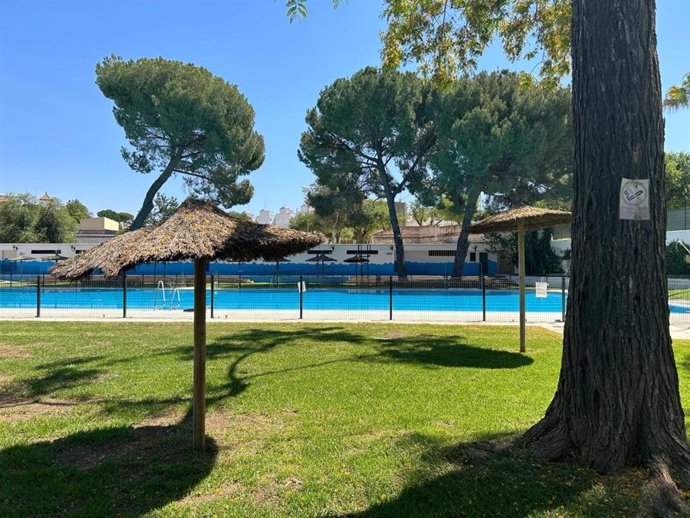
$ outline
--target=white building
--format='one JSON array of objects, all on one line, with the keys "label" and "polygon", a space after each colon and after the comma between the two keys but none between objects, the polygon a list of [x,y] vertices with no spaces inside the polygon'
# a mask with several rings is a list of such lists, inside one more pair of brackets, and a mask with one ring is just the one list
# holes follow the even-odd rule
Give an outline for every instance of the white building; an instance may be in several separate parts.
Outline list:
[{"label": "white building", "polygon": [[274,212],[273,214],[270,210],[264,209],[259,210],[259,214],[256,218],[256,222],[258,223],[265,224],[272,224],[274,219]]},{"label": "white building", "polygon": [[115,236],[120,228],[119,222],[105,217],[94,217],[90,218],[81,219],[75,236],[78,241],[82,243],[98,243],[109,240]]},{"label": "white building", "polygon": [[280,228],[289,228],[290,221],[297,215],[291,208],[281,207],[279,211],[275,216],[272,224]]}]

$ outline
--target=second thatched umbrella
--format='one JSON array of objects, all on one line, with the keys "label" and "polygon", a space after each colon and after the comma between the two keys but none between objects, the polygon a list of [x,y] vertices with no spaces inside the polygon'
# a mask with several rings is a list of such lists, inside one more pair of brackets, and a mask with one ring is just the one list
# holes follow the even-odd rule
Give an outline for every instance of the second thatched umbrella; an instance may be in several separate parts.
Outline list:
[{"label": "second thatched umbrella", "polygon": [[302,252],[320,243],[322,239],[320,235],[285,229],[239,220],[227,214],[212,204],[189,197],[177,211],[159,225],[125,233],[107,242],[103,243],[53,267],[52,272],[57,278],[76,279],[86,277],[98,269],[106,276],[113,277],[137,264],[158,261],[194,260],[194,355],[193,442],[196,449],[203,449],[205,440],[205,370],[206,348],[205,340],[206,300],[206,264],[211,260],[251,261],[257,259],[272,261],[279,260],[284,256]]},{"label": "second thatched umbrella", "polygon": [[526,328],[525,321],[525,231],[527,230],[550,227],[571,222],[572,216],[570,212],[559,211],[528,206],[525,206],[497,214],[470,226],[468,230],[470,234],[481,234],[495,232],[518,232],[518,263],[520,291],[519,295],[520,315],[520,352],[526,352],[525,340]]}]

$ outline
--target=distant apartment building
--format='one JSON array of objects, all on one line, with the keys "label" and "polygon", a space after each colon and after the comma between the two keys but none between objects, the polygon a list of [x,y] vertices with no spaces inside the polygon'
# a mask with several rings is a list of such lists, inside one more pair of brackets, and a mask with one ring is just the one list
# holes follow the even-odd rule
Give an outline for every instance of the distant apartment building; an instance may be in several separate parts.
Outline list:
[{"label": "distant apartment building", "polygon": [[284,207],[280,207],[278,214],[276,214],[273,220],[273,225],[274,225],[280,228],[289,228],[290,221],[296,216],[295,211],[290,208]]},{"label": "distant apartment building", "polygon": [[274,214],[272,211],[265,209],[261,209],[255,221],[262,224],[273,224]]},{"label": "distant apartment building", "polygon": [[118,222],[105,217],[94,217],[80,220],[75,236],[77,241],[81,243],[99,243],[105,241],[114,237],[120,229]]}]

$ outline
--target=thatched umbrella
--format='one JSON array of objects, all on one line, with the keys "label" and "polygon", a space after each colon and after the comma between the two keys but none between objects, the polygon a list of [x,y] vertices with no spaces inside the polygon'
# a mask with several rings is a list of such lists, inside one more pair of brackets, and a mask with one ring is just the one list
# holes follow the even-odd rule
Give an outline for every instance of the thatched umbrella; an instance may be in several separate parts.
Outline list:
[{"label": "thatched umbrella", "polygon": [[206,264],[211,260],[251,261],[259,258],[270,261],[279,260],[284,256],[302,252],[320,243],[322,239],[320,235],[239,220],[229,215],[210,203],[189,198],[167,219],[158,225],[125,233],[80,254],[53,267],[52,272],[57,277],[67,279],[79,279],[90,275],[94,270],[99,269],[108,277],[113,277],[137,264],[157,261],[194,260],[194,353],[193,444],[198,449],[204,448],[205,432],[205,369],[206,347],[205,341],[206,299]]},{"label": "thatched umbrella", "polygon": [[519,297],[520,311],[520,352],[525,352],[525,230],[549,227],[556,225],[570,223],[572,219],[571,212],[545,209],[529,206],[525,206],[492,216],[470,226],[468,230],[472,234],[481,234],[493,232],[518,232],[518,261],[520,293]]},{"label": "thatched umbrella", "polygon": [[59,254],[60,253],[56,253],[53,255],[43,259],[44,260],[56,262],[62,261],[68,259],[69,257]]},{"label": "thatched umbrella", "polygon": [[27,261],[34,261],[37,259],[34,257],[21,254],[17,256],[12,258],[9,258],[9,261],[19,263],[19,272],[20,280],[23,279],[23,263]]},{"label": "thatched umbrella", "polygon": [[366,257],[359,253],[358,253],[353,256],[345,259],[344,260],[343,262],[348,263],[367,263],[371,261]]},{"label": "thatched umbrella", "polygon": [[337,262],[336,259],[327,255],[327,251],[326,253],[322,251],[317,251],[315,256],[305,260],[305,262],[316,262],[316,275],[319,276],[319,268],[321,268],[321,276],[325,275],[325,262]]},{"label": "thatched umbrella", "polygon": [[305,260],[305,262],[331,262],[338,261],[334,258],[329,256],[322,252],[318,252],[315,256]]}]

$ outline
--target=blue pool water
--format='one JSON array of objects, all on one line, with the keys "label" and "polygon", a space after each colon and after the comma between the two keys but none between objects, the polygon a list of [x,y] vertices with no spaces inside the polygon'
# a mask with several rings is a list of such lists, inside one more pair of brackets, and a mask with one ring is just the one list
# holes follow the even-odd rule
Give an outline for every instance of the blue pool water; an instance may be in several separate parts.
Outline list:
[{"label": "blue pool water", "polygon": [[[482,294],[480,290],[427,290],[405,289],[393,291],[393,309],[399,311],[482,311]],[[317,289],[307,289],[303,296],[303,310],[376,310],[387,311],[389,307],[389,290],[335,289]],[[229,309],[249,310],[254,309],[299,309],[299,294],[296,289],[216,289],[213,306],[218,310]],[[41,308],[73,308],[114,309],[123,307],[123,294],[120,288],[71,288],[44,288],[41,292]],[[127,293],[127,307],[133,309],[190,309],[193,305],[193,291],[187,288],[173,294],[166,290],[166,300],[154,289],[128,288]],[[0,308],[36,308],[36,288],[8,288],[0,290]],[[487,290],[486,295],[486,311],[516,312],[519,306],[518,291],[495,291]],[[526,308],[528,312],[561,312],[562,299],[560,292],[549,292],[547,298],[536,298],[534,292],[527,292],[526,297]],[[671,306],[671,313],[690,313],[690,307]],[[207,304],[210,304],[210,289],[207,293]]]}]

